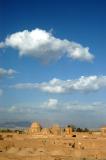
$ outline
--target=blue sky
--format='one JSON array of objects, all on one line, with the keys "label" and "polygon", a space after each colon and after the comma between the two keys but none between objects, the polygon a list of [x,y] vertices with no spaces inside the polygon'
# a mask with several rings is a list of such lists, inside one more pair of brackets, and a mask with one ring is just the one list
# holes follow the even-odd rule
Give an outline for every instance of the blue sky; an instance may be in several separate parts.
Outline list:
[{"label": "blue sky", "polygon": [[[95,127],[106,124],[106,56],[106,4],[105,0],[92,0],[94,1],[74,0],[51,1],[43,0],[38,1],[36,0],[14,0],[1,0],[0,3],[0,119],[1,121],[38,120],[42,123],[48,123],[48,119],[50,123],[58,123],[63,124],[72,123],[79,126]],[[89,50],[86,50],[88,46]],[[86,121],[82,120],[86,118]]]}]

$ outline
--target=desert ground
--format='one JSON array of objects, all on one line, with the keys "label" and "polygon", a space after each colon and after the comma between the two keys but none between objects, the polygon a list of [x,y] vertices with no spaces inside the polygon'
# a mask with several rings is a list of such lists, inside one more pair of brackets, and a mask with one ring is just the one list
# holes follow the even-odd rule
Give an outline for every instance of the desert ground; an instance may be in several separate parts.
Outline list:
[{"label": "desert ground", "polygon": [[74,133],[74,135],[76,134],[76,137],[70,136],[52,136],[52,137],[47,135],[45,136],[38,136],[25,134],[13,133],[0,133],[0,160],[98,160],[106,160],[106,135],[102,136],[100,132],[93,132],[95,133]]}]

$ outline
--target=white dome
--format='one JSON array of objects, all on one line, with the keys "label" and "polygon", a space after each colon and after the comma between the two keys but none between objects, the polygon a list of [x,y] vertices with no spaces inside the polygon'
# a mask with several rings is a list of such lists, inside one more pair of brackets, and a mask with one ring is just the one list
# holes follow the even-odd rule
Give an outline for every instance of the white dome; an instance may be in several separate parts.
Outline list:
[{"label": "white dome", "polygon": [[31,124],[31,128],[41,128],[41,126],[38,122],[34,122]]}]

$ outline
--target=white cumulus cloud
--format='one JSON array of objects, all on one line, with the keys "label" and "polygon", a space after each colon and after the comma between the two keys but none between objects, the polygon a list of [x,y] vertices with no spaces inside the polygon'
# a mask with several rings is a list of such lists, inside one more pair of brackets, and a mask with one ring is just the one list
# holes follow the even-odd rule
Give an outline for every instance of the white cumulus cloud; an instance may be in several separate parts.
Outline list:
[{"label": "white cumulus cloud", "polygon": [[8,69],[0,68],[0,77],[7,76],[11,77],[12,76],[16,73],[16,71],[10,68],[11,69]]},{"label": "white cumulus cloud", "polygon": [[103,88],[106,88],[106,76],[82,76],[78,79],[71,79],[65,80],[57,79],[55,78],[47,82],[37,83],[19,83],[15,85],[11,86],[14,88],[19,89],[38,89],[45,92],[54,93],[64,93],[81,92],[88,92],[97,91]]},{"label": "white cumulus cloud", "polygon": [[50,109],[56,109],[58,107],[58,103],[59,103],[57,99],[53,99],[51,98],[49,99],[41,105],[41,108]]},{"label": "white cumulus cloud", "polygon": [[52,60],[57,60],[64,56],[65,55],[70,58],[75,59],[88,61],[92,61],[94,57],[94,55],[89,52],[89,47],[83,47],[82,45],[75,42],[64,39],[63,40],[59,38],[54,37],[52,33],[41,29],[37,28],[31,31],[26,30],[19,32],[14,33],[9,36],[5,39],[5,41],[0,43],[1,48],[5,46],[14,48],[19,50],[19,55],[22,56],[27,55],[32,56],[36,58],[40,59],[46,62],[48,62]]},{"label": "white cumulus cloud", "polygon": [[92,111],[99,112],[106,111],[106,103],[104,102],[88,102],[84,103],[77,101],[65,101],[67,100],[63,101],[61,100],[59,101],[58,99],[54,98],[50,98],[45,101],[41,102],[39,102],[39,106],[34,104],[33,105],[33,106],[29,104],[30,105],[24,104],[25,105],[20,104],[16,104],[9,107],[5,108],[0,107],[2,110],[12,113],[14,112],[26,114],[24,113],[34,113],[40,111],[52,111],[61,112],[61,110],[64,114],[64,112],[75,111]]},{"label": "white cumulus cloud", "polygon": [[0,42],[0,48],[4,48],[5,47],[5,43],[4,42]]}]

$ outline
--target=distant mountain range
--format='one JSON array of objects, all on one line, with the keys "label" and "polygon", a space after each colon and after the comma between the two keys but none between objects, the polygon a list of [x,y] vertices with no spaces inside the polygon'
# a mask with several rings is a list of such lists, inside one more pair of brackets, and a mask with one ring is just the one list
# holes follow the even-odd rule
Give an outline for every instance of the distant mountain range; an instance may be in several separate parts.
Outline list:
[{"label": "distant mountain range", "polygon": [[26,121],[19,121],[15,122],[0,122],[0,128],[22,128],[29,127],[31,123],[32,122]]}]

